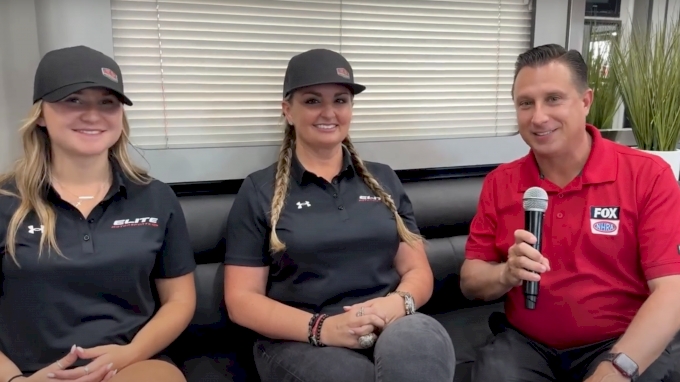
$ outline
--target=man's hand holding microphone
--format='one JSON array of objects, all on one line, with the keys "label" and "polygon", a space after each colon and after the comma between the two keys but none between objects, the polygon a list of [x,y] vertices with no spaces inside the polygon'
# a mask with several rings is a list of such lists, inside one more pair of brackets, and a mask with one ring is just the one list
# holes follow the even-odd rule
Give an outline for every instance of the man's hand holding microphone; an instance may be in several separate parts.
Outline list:
[{"label": "man's hand holding microphone", "polygon": [[525,281],[540,281],[540,274],[550,270],[550,265],[549,260],[533,247],[537,240],[533,234],[525,230],[516,230],[514,234],[515,242],[509,249],[508,254],[508,258],[501,271],[501,283],[510,287],[520,286]]},{"label": "man's hand holding microphone", "polygon": [[532,187],[525,191],[523,198],[523,208],[525,212],[524,229],[515,231],[514,236],[514,244],[509,248],[507,261],[501,271],[501,282],[508,287],[523,285],[523,290],[525,298],[525,307],[531,310],[535,309],[538,301],[540,275],[550,269],[549,261],[541,254],[542,244],[543,219],[548,206],[548,193],[540,187]]}]

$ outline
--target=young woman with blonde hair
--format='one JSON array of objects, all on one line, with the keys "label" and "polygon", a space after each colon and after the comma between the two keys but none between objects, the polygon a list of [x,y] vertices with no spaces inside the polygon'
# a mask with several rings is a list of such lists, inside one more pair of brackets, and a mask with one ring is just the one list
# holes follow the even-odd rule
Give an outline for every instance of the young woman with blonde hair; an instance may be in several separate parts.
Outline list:
[{"label": "young woman with blonde hair", "polygon": [[263,382],[310,381],[415,381],[452,382],[456,356],[449,335],[436,320],[415,311],[431,297],[433,278],[409,199],[394,171],[386,165],[361,160],[348,136],[354,96],[366,88],[355,83],[351,66],[339,53],[324,49],[314,49],[292,57],[285,75],[282,109],[285,120],[285,134],[277,163],[246,177],[231,210],[226,229],[225,298],[229,316],[235,322],[260,334],[253,350],[257,369]]},{"label": "young woman with blonde hair", "polygon": [[171,382],[185,381],[182,374],[162,352],[189,324],[195,310],[194,259],[183,214],[173,191],[134,165],[128,156],[129,130],[122,104],[132,104],[123,91],[123,78],[116,61],[84,45],[51,51],[43,57],[36,72],[34,88],[34,104],[27,120],[20,130],[24,152],[12,171],[0,176],[0,382],[76,381],[81,382],[161,380]]}]

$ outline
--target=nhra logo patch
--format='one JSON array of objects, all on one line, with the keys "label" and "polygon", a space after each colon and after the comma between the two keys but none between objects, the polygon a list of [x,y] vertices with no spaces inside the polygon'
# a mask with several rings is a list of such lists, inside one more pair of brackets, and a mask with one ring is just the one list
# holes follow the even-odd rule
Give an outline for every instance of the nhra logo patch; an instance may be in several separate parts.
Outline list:
[{"label": "nhra logo patch", "polygon": [[620,222],[619,216],[620,212],[620,207],[590,207],[590,226],[592,234],[607,235],[613,236],[618,234]]}]

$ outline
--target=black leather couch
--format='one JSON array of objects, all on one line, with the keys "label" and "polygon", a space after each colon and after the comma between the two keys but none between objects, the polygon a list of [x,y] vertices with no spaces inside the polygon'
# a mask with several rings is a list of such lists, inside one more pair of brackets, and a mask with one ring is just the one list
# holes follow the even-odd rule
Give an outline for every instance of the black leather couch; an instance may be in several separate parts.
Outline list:
[{"label": "black leather couch", "polygon": [[[412,201],[420,231],[429,241],[427,252],[435,277],[435,291],[431,300],[420,311],[433,316],[443,324],[452,338],[457,358],[456,382],[469,381],[476,350],[489,337],[488,318],[493,311],[503,311],[502,303],[498,301],[489,303],[470,301],[462,296],[459,285],[459,273],[464,257],[464,248],[470,222],[475,212],[484,174],[464,178],[423,180],[411,182],[403,178],[404,186]],[[178,192],[187,220],[197,263],[196,282],[198,293],[197,311],[189,328],[171,347],[169,353],[186,374],[189,382],[259,381],[252,359],[252,332],[237,326],[229,321],[223,302],[223,265],[224,244],[222,237],[225,221],[234,199],[234,194],[185,194]]]}]

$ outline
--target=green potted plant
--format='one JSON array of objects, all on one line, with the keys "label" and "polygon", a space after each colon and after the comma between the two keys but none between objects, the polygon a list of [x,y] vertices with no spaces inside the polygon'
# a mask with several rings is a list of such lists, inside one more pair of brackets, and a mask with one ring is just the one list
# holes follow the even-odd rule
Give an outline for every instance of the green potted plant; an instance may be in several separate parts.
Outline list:
[{"label": "green potted plant", "polygon": [[612,123],[620,103],[619,83],[614,77],[611,72],[612,58],[612,47],[618,35],[617,30],[608,25],[600,27],[597,23],[591,27],[591,33],[585,59],[588,66],[588,78],[589,86],[593,91],[593,101],[586,121],[603,131],[603,135],[607,135],[604,130],[608,130],[612,129]]},{"label": "green potted plant", "polygon": [[614,43],[611,56],[612,60],[611,72],[619,84],[621,96],[626,107],[632,129],[638,149],[658,155],[665,159],[671,166],[677,180],[680,170],[680,152],[677,147],[680,136],[680,26],[677,21],[673,22],[669,22],[648,31],[637,29],[627,33]]}]

